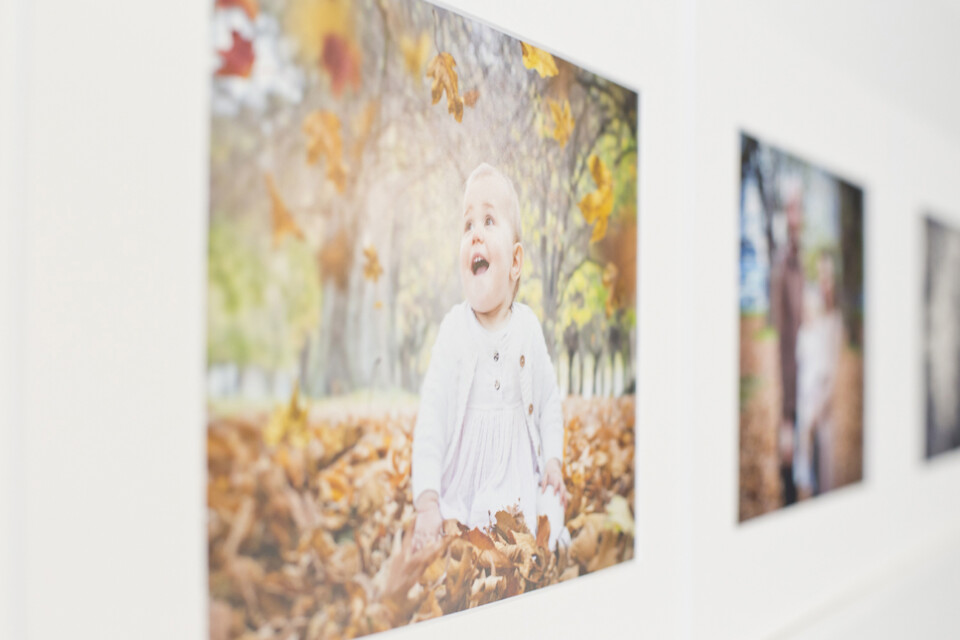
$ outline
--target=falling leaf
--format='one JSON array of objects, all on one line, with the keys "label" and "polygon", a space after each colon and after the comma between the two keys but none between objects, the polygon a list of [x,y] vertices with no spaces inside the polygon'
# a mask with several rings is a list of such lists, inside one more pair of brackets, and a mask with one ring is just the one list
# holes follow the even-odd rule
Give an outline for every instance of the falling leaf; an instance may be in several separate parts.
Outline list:
[{"label": "falling leaf", "polygon": [[255,19],[259,11],[259,8],[257,0],[216,0],[215,5],[218,8],[226,9],[233,8],[238,8],[244,11],[251,20]]},{"label": "falling leaf", "polygon": [[432,78],[431,94],[432,98],[432,104],[437,104],[445,91],[447,98],[448,112],[453,115],[457,122],[462,122],[464,102],[459,93],[458,84],[458,77],[454,68],[457,64],[450,53],[441,52],[428,64],[427,77]]},{"label": "falling leaf", "polygon": [[596,190],[583,197],[579,203],[580,208],[586,223],[595,225],[590,239],[591,243],[597,242],[605,236],[609,216],[613,208],[614,201],[612,175],[610,171],[596,154],[592,154],[588,159],[588,165],[592,176],[597,186]]},{"label": "falling leaf", "polygon": [[380,300],[376,300],[373,305],[375,310],[381,310],[384,306],[382,301]]},{"label": "falling leaf", "polygon": [[314,165],[321,157],[326,159],[327,168],[326,175],[334,184],[339,192],[343,192],[346,187],[347,168],[343,162],[342,141],[340,131],[340,120],[332,111],[320,110],[311,113],[304,119],[303,130],[307,139],[307,162]]},{"label": "falling leaf", "polygon": [[273,176],[268,173],[264,175],[272,204],[271,212],[273,244],[276,248],[286,235],[291,235],[301,240],[305,239],[303,233],[283,201],[277,189]]},{"label": "falling leaf", "polygon": [[225,51],[218,51],[223,65],[216,71],[215,76],[234,76],[246,78],[250,77],[255,58],[252,41],[246,39],[236,31],[233,30],[231,48]]},{"label": "falling leaf", "polygon": [[321,64],[330,76],[333,95],[339,97],[348,83],[356,91],[360,86],[360,54],[355,44],[345,36],[334,33],[330,33],[324,36],[321,54]]},{"label": "falling leaf", "polygon": [[575,122],[571,112],[571,106],[569,100],[565,99],[562,104],[549,98],[548,103],[555,125],[552,134],[553,138],[559,143],[561,147],[565,147],[571,135],[575,125]]},{"label": "falling leaf", "polygon": [[522,57],[524,66],[528,69],[537,71],[543,78],[554,76],[558,74],[558,69],[555,60],[551,54],[521,41]]},{"label": "falling leaf", "polygon": [[480,95],[479,90],[473,89],[463,94],[463,101],[465,106],[472,108],[474,107]]},{"label": "falling leaf", "polygon": [[400,46],[404,61],[404,65],[407,71],[415,78],[419,78],[430,51],[431,42],[428,34],[424,30],[416,40],[407,35],[403,35],[400,40]]},{"label": "falling leaf", "polygon": [[383,272],[382,266],[379,261],[378,254],[376,248],[372,246],[368,246],[363,250],[365,261],[363,269],[365,278],[376,283]]},{"label": "falling leaf", "polygon": [[275,446],[286,439],[297,446],[305,446],[307,437],[307,421],[308,409],[300,404],[299,395],[299,382],[295,382],[289,402],[284,406],[275,410],[263,432],[264,441],[270,446]]},{"label": "falling leaf", "polygon": [[285,32],[289,34],[296,44],[303,62],[309,64],[315,64],[320,60],[327,36],[333,34],[348,40],[352,40],[353,28],[353,21],[351,13],[351,0],[293,0],[289,3],[285,16]]},{"label": "falling leaf", "polygon": [[349,269],[352,259],[350,239],[345,229],[341,229],[333,238],[325,242],[319,251],[318,260],[322,278],[332,280],[340,290],[345,290],[348,281]]}]

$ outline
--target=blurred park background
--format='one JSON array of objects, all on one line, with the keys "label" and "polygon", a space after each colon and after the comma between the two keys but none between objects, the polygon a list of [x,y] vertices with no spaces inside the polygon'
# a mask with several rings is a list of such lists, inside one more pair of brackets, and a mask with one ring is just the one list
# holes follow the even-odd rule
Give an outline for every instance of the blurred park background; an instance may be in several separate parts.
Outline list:
[{"label": "blurred park background", "polygon": [[[741,521],[784,506],[778,447],[778,433],[782,412],[783,391],[778,332],[773,317],[771,285],[775,263],[785,253],[788,241],[788,208],[793,200],[802,212],[799,259],[803,276],[803,316],[800,333],[808,336],[797,341],[819,352],[816,366],[830,370],[829,429],[820,429],[821,446],[832,454],[820,463],[829,464],[830,488],[835,488],[862,479],[863,413],[863,191],[815,166],[746,135],[741,134],[740,269],[739,496],[739,517]],[[830,345],[809,344],[825,337],[811,329],[831,311],[838,311],[842,335],[838,352]],[[798,357],[798,415],[811,412],[804,405],[805,364],[813,359],[800,353]],[[828,277],[834,303],[824,303],[822,278]],[[829,275],[824,276],[823,261],[830,262]]]}]

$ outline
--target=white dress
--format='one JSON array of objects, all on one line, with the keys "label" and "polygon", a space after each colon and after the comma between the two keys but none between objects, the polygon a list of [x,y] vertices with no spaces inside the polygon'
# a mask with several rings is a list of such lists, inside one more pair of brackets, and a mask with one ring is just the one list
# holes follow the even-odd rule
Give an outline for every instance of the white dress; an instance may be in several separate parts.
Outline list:
[{"label": "white dress", "polygon": [[[798,385],[797,408],[798,440],[794,455],[794,477],[797,484],[819,493],[833,489],[833,426],[830,412],[820,416],[824,408],[835,396],[836,372],[842,346],[842,318],[838,309],[826,312],[801,326],[797,341]],[[819,474],[814,467],[815,454],[819,462]],[[818,435],[814,442],[814,429]]]},{"label": "white dress", "polygon": [[486,527],[494,522],[497,510],[520,509],[531,532],[536,532],[539,479],[536,458],[526,427],[520,389],[519,354],[509,353],[511,342],[508,338],[515,319],[513,313],[504,328],[494,331],[484,329],[472,314],[467,339],[476,341],[479,355],[468,399],[459,441],[450,444],[455,449],[451,463],[442,471],[440,509],[443,518],[454,518],[469,527]]}]

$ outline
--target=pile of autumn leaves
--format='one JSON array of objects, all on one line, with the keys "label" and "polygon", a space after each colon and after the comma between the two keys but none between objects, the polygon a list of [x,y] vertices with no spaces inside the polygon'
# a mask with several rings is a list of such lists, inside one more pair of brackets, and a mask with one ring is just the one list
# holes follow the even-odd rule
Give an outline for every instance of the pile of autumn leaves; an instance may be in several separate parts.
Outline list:
[{"label": "pile of autumn leaves", "polygon": [[311,640],[362,635],[454,612],[556,583],[627,560],[633,556],[634,398],[566,400],[565,479],[571,498],[566,515],[573,545],[554,554],[545,547],[550,525],[542,517],[537,537],[530,534],[521,514],[501,511],[488,531],[467,530],[455,521],[446,521],[442,542],[414,554],[409,545],[414,518],[410,492],[410,453],[414,415],[412,411],[361,415],[340,410],[308,411],[294,395],[289,405],[269,416],[212,417],[208,425],[208,535],[211,639],[242,638]]}]

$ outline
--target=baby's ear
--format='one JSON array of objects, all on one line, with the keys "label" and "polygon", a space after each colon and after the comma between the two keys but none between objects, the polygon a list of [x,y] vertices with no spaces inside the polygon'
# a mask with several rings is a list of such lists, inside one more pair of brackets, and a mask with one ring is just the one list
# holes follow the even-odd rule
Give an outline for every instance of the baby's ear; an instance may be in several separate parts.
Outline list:
[{"label": "baby's ear", "polygon": [[517,269],[516,277],[519,277],[522,268],[524,256],[524,250],[522,245],[519,241],[514,244],[513,257],[513,264],[511,270]]}]

